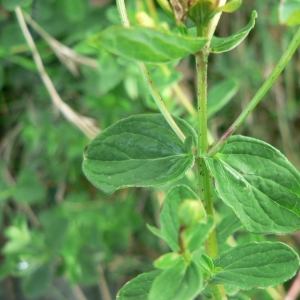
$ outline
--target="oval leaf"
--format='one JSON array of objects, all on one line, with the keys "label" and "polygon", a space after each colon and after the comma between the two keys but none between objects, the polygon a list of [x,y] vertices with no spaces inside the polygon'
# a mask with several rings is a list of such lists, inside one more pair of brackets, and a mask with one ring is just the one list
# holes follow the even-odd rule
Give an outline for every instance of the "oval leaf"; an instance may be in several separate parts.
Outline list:
[{"label": "oval leaf", "polygon": [[[140,115],[127,118],[116,123],[99,134],[95,139],[91,141],[84,153],[83,170],[87,178],[98,188],[107,193],[112,193],[119,188],[138,186],[140,187],[151,186],[172,182],[184,176],[187,170],[193,166],[194,158],[192,154],[185,151],[185,146],[173,131],[161,114],[154,114],[152,115]],[[185,122],[181,119],[175,118],[175,120],[186,136],[193,136],[194,140],[196,139],[194,130]]]},{"label": "oval leaf", "polygon": [[215,187],[218,194],[225,203],[232,208],[248,231],[261,234],[272,233],[289,233],[298,230],[300,226],[300,174],[284,156],[279,151],[268,144],[252,138],[240,136],[233,136],[228,141],[213,158],[206,159],[207,165],[215,179]]},{"label": "oval leaf", "polygon": [[292,26],[300,24],[300,0],[283,0],[280,2],[279,9],[279,19],[282,24],[285,24],[289,26]]},{"label": "oval leaf", "polygon": [[223,38],[213,37],[210,47],[210,51],[213,53],[220,53],[229,51],[238,46],[247,36],[255,24],[255,20],[257,17],[257,12],[253,10],[252,14],[251,19],[247,26],[246,26],[240,30],[235,34],[226,38]]},{"label": "oval leaf", "polygon": [[190,54],[198,52],[206,44],[207,39],[198,37],[184,36],[171,33],[162,32],[152,29],[144,27],[131,28],[115,27],[111,27],[87,43],[97,48],[102,47],[108,51],[125,58],[140,61],[147,63],[165,63],[180,59]]},{"label": "oval leaf", "polygon": [[154,280],[160,273],[161,272],[157,270],[146,273],[144,273],[138,276],[124,285],[117,295],[117,300],[143,300],[148,299],[149,292],[151,287]]},{"label": "oval leaf", "polygon": [[215,268],[221,268],[221,270],[214,274],[212,278],[212,284],[226,284],[247,290],[254,288],[265,288],[277,285],[284,282],[294,276],[299,267],[299,258],[295,251],[285,244],[277,242],[266,242],[258,243],[254,242],[235,247],[221,254],[213,260],[214,262]]},{"label": "oval leaf", "polygon": [[156,277],[154,281],[150,291],[149,298],[144,298],[143,300],[147,299],[152,300],[189,300],[194,299],[198,293],[202,290],[203,286],[203,281],[201,272],[199,267],[193,260],[188,266],[183,259],[181,259],[169,268],[164,270],[161,274]]},{"label": "oval leaf", "polygon": [[183,185],[175,187],[169,191],[164,200],[163,207],[160,216],[161,233],[164,237],[165,240],[169,246],[173,251],[180,251],[179,240],[179,235],[180,223],[178,215],[178,210],[181,203],[186,199],[198,199],[197,195],[189,188]]}]

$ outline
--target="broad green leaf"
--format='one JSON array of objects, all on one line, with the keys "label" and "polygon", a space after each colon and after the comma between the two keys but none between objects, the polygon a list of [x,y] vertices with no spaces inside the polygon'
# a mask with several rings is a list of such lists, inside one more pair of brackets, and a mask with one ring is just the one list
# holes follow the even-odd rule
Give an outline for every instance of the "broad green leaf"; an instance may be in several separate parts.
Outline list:
[{"label": "broad green leaf", "polygon": [[214,157],[207,159],[207,165],[215,179],[215,187],[218,194],[223,201],[232,208],[248,231],[261,234],[272,233],[289,233],[298,230],[300,226],[300,174],[286,158],[277,149],[266,143],[252,138],[241,136],[232,136]]},{"label": "broad green leaf", "polygon": [[179,235],[180,223],[178,216],[178,210],[181,203],[186,199],[198,199],[197,195],[189,188],[183,185],[179,185],[170,190],[166,196],[164,200],[163,206],[162,210],[160,214],[160,218],[161,232],[165,240],[169,246],[173,251],[180,251],[180,248],[178,240]]},{"label": "broad green leaf", "polygon": [[210,47],[210,51],[213,53],[220,53],[229,51],[238,46],[247,36],[255,24],[255,20],[257,17],[257,12],[253,10],[250,22],[245,27],[240,30],[235,34],[226,38],[223,38],[213,37]]},{"label": "broad green leaf", "polygon": [[229,1],[224,5],[218,8],[217,11],[229,13],[231,13],[235,11],[241,6],[242,2],[242,0],[232,0],[230,1]]},{"label": "broad green leaf", "polygon": [[21,6],[19,7],[25,6],[29,6],[32,2],[32,0],[2,0],[1,3],[3,6],[3,8],[9,11],[11,11],[15,10],[16,7]]},{"label": "broad green leaf", "polygon": [[165,270],[159,275],[155,279],[151,288],[149,296],[149,300],[191,300],[202,290],[203,286],[203,281],[201,272],[199,266],[192,261],[188,266],[183,259],[181,259],[169,268]]},{"label": "broad green leaf", "polygon": [[152,284],[154,280],[161,272],[161,271],[156,270],[146,273],[144,273],[138,276],[132,280],[126,283],[118,293],[116,299],[119,300],[144,300],[148,299],[148,297],[150,290]]},{"label": "broad green leaf", "polygon": [[172,33],[162,32],[152,29],[144,27],[129,28],[117,27],[111,27],[92,39],[88,41],[89,45],[99,48],[103,47],[108,51],[116,55],[132,60],[141,61],[147,63],[165,63],[181,59],[186,56],[198,52],[204,46],[208,39],[198,37],[184,36]]},{"label": "broad green leaf", "polygon": [[205,240],[214,227],[214,221],[213,217],[209,216],[207,221],[200,222],[190,228],[188,228],[182,232],[182,239],[186,249],[187,249],[191,252],[193,252],[199,249],[203,246]]},{"label": "broad green leaf", "polygon": [[210,117],[223,108],[232,98],[237,93],[239,86],[237,81],[233,80],[226,80],[214,86],[209,90],[208,95],[208,108],[207,106],[208,112],[207,110],[208,117]]},{"label": "broad green leaf", "polygon": [[228,284],[246,290],[254,288],[265,288],[277,285],[284,282],[294,276],[299,267],[299,258],[295,251],[288,246],[282,243],[276,242],[275,243],[269,242],[256,243],[254,242],[238,246],[222,253],[212,261],[214,261],[215,268],[221,268],[212,277],[211,284]]},{"label": "broad green leaf", "polygon": [[[83,170],[88,179],[97,187],[107,193],[112,193],[116,190],[122,188],[136,186],[142,187],[151,186],[172,182],[184,176],[187,170],[191,168],[194,162],[194,158],[192,154],[185,151],[184,145],[165,120],[163,116],[159,114],[153,114],[151,115],[140,115],[134,116],[121,120],[105,130],[89,143],[84,154]],[[175,120],[186,136],[191,135],[196,139],[194,130],[185,122],[181,119],[175,118]]]},{"label": "broad green leaf", "polygon": [[279,19],[282,24],[285,24],[289,26],[292,26],[300,24],[300,0],[282,0],[279,5]]}]

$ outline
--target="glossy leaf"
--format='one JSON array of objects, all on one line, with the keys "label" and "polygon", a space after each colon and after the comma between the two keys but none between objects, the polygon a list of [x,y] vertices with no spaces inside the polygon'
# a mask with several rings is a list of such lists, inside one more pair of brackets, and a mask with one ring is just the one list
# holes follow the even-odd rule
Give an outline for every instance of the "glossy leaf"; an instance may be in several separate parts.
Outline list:
[{"label": "glossy leaf", "polygon": [[289,233],[298,230],[300,226],[300,174],[286,158],[276,149],[264,142],[252,138],[240,136],[232,136],[214,157],[207,159],[207,165],[215,179],[215,187],[218,194],[225,203],[232,208],[248,231],[261,234],[272,233]]},{"label": "glossy leaf", "polygon": [[160,214],[160,218],[161,232],[165,240],[169,246],[173,251],[180,251],[180,248],[178,240],[179,235],[180,223],[178,215],[178,210],[181,203],[186,199],[198,199],[197,195],[189,188],[183,185],[175,187],[169,191],[165,198],[162,210]]},{"label": "glossy leaf", "polygon": [[138,276],[124,285],[117,295],[117,300],[143,300],[148,299],[149,292],[151,287],[154,280],[160,273],[161,272],[157,270],[146,273],[144,273]]},{"label": "glossy leaf", "polygon": [[117,27],[112,27],[102,32],[100,35],[87,42],[92,46],[98,48],[102,47],[116,55],[132,60],[141,61],[147,63],[165,63],[181,59],[190,54],[198,52],[204,46],[208,39],[198,37],[184,36],[168,32],[162,32],[152,29],[144,27],[129,28]]},{"label": "glossy leaf", "polygon": [[208,117],[210,117],[223,108],[234,96],[237,92],[239,87],[238,82],[234,80],[226,80],[214,86],[209,90],[208,95],[208,104],[207,111]]},{"label": "glossy leaf", "polygon": [[210,51],[213,53],[220,53],[229,51],[238,46],[247,36],[255,24],[255,19],[257,18],[257,14],[255,10],[254,12],[253,10],[250,22],[245,27],[240,30],[235,34],[226,38],[223,38],[213,37],[210,47]]},{"label": "glossy leaf", "polygon": [[300,0],[283,0],[280,2],[279,9],[279,19],[282,24],[285,24],[289,26],[292,26],[300,24]]},{"label": "glossy leaf", "polygon": [[165,270],[159,275],[155,279],[151,288],[149,296],[149,300],[191,300],[202,290],[203,286],[202,274],[198,265],[192,261],[188,266],[185,261],[181,259],[169,268]]},{"label": "glossy leaf", "polygon": [[[184,145],[165,120],[163,116],[159,114],[154,114],[150,115],[140,115],[129,117],[118,122],[106,129],[90,142],[84,154],[83,170],[88,179],[97,187],[107,193],[112,193],[117,189],[136,186],[140,187],[151,186],[172,182],[184,176],[187,170],[191,168],[194,162],[194,158],[192,154],[185,151]],[[175,118],[178,125],[186,136],[192,135],[195,141],[196,138],[194,130],[183,120]]]},{"label": "glossy leaf", "polygon": [[275,243],[269,242],[256,243],[254,242],[238,246],[220,254],[220,255],[213,260],[214,262],[215,268],[221,268],[212,276],[212,284],[228,284],[245,290],[255,288],[265,288],[280,284],[294,276],[299,267],[299,258],[295,251],[288,246],[282,243],[276,242]]}]

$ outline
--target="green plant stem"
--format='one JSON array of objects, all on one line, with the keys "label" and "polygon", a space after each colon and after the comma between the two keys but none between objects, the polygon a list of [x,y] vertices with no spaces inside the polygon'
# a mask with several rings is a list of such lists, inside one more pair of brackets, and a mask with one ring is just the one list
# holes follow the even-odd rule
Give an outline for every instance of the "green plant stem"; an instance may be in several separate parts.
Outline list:
[{"label": "green plant stem", "polygon": [[[208,119],[207,114],[207,80],[208,58],[209,53],[208,50],[208,44],[200,52],[196,53],[197,85],[197,100],[198,122],[198,145],[196,162],[197,170],[198,188],[199,198],[203,201],[207,214],[214,217],[215,212],[214,210],[211,192],[211,177],[204,160],[207,154],[208,146],[208,128],[207,124]],[[218,254],[218,247],[217,243],[216,230],[214,229],[205,242],[205,248],[207,255],[214,259]],[[211,286],[214,290],[214,299],[218,300],[221,299],[227,299],[225,290],[223,286]],[[198,32],[201,36],[204,32]]]},{"label": "green plant stem", "polygon": [[[197,105],[198,115],[198,142],[197,157],[196,161],[197,169],[198,183],[199,197],[204,203],[205,208],[208,215],[214,216],[214,211],[211,194],[210,175],[205,164],[204,158],[206,155],[208,147],[207,126],[207,76],[208,54],[207,48],[205,48],[196,54],[197,80],[197,97],[198,101]],[[218,253],[216,236],[216,232],[213,231],[207,240],[205,245],[207,254],[211,257],[215,257]]]},{"label": "green plant stem", "polygon": [[[154,100],[160,111],[170,126],[176,134],[181,141],[184,142],[185,138],[186,138],[184,134],[178,126],[169,112],[162,99],[152,80],[150,75],[146,67],[143,63],[138,63],[138,65],[141,75],[148,87],[149,91],[151,94]],[[128,17],[124,0],[116,0],[118,10],[121,21],[123,26],[128,28],[129,26],[130,28],[130,23]]]},{"label": "green plant stem", "polygon": [[288,47],[285,51],[277,64],[274,69],[246,107],[235,121],[210,149],[208,153],[208,157],[210,157],[217,153],[221,147],[228,139],[243,123],[250,113],[251,113],[271,87],[288,63],[297,49],[300,44],[300,26],[294,36]]}]

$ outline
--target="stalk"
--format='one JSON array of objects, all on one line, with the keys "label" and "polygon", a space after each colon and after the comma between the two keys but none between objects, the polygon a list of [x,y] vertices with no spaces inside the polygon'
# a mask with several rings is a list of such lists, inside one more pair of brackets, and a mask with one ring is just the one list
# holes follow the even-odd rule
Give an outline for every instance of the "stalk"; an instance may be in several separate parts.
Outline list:
[{"label": "stalk", "polygon": [[300,27],[299,27],[290,43],[272,72],[271,73],[246,107],[235,121],[211,148],[208,153],[209,158],[210,157],[217,153],[220,148],[237,129],[243,124],[245,120],[258,104],[269,90],[288,63],[297,49],[300,44]]},{"label": "stalk", "polygon": [[[197,80],[197,95],[198,125],[198,144],[196,164],[197,166],[198,190],[200,199],[203,201],[207,214],[214,217],[214,211],[211,193],[210,179],[210,175],[205,164],[204,158],[206,155],[208,148],[207,123],[207,75],[208,57],[208,53],[207,48],[205,48],[196,54]],[[211,257],[215,257],[218,253],[216,236],[216,232],[214,230],[210,235],[206,242],[205,246],[207,254]]]},{"label": "stalk", "polygon": [[[150,92],[154,100],[160,111],[170,126],[181,141],[184,142],[186,137],[179,127],[176,123],[172,116],[169,112],[162,99],[152,80],[150,75],[144,63],[139,62],[138,65],[141,74],[144,81],[147,85]],[[130,25],[130,24],[124,0],[116,0],[118,10],[121,21],[123,26],[129,29]]]}]

